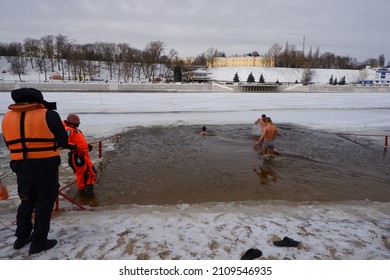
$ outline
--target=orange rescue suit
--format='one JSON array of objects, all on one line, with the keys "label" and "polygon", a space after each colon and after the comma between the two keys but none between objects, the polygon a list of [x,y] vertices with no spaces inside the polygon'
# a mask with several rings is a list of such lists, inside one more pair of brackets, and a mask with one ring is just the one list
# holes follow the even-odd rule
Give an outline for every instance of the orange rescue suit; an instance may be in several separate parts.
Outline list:
[{"label": "orange rescue suit", "polygon": [[5,114],[3,119],[2,128],[4,138],[6,144],[10,150],[10,156],[12,160],[34,159],[38,159],[54,157],[60,155],[60,151],[57,146],[54,135],[49,128],[45,120],[46,113],[47,111],[42,104],[32,103],[33,104],[11,105],[9,107],[10,111]]},{"label": "orange rescue suit", "polygon": [[71,152],[69,154],[69,164],[72,168],[75,173],[78,187],[79,190],[84,190],[86,185],[94,185],[96,178],[96,171],[92,162],[89,155],[89,146],[84,136],[80,130],[72,126],[67,124],[66,121],[62,121],[68,136],[68,145],[71,149]]}]

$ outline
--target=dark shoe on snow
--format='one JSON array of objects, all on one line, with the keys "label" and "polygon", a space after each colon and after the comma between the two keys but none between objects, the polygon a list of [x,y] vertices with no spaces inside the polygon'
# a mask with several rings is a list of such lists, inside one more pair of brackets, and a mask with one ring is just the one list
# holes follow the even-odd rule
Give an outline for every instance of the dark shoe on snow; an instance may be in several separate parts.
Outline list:
[{"label": "dark shoe on snow", "polygon": [[274,241],[273,244],[280,247],[296,247],[301,243],[299,242],[294,240],[286,236],[282,239],[284,240]]},{"label": "dark shoe on snow", "polygon": [[254,248],[252,248],[248,250],[241,258],[241,260],[252,260],[258,258],[262,256],[262,251],[259,251],[261,250]]},{"label": "dark shoe on snow", "polygon": [[40,253],[40,252],[48,250],[52,248],[57,244],[57,240],[54,239],[50,240],[46,239],[48,240],[38,241],[40,242],[32,242],[30,246],[29,253],[30,255]]}]

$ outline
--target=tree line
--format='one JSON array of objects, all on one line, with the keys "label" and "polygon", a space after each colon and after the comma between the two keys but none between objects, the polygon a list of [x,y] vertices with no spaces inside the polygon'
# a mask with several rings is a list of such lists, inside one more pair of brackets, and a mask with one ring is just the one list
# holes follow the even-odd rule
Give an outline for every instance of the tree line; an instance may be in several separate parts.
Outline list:
[{"label": "tree line", "polygon": [[[22,42],[0,43],[0,56],[4,56],[11,65],[11,71],[19,76],[20,81],[28,66],[44,75],[46,81],[51,72],[60,72],[62,79],[66,77],[85,81],[86,76],[92,77],[101,75],[102,66],[107,69],[111,80],[117,79],[118,81],[131,82],[139,80],[144,76],[149,82],[161,78],[177,81],[178,77],[183,77],[177,74],[178,68],[184,73],[196,69],[197,67],[210,65],[215,57],[226,56],[224,52],[211,48],[198,55],[191,61],[184,61],[178,57],[178,52],[174,49],[167,49],[164,43],[160,41],[151,41],[142,50],[132,47],[126,43],[115,43],[99,42],[83,44],[78,44],[65,35],[47,35],[39,39],[27,38]],[[298,68],[355,69],[361,69],[368,65],[375,67],[384,67],[385,59],[383,54],[376,58],[370,58],[361,63],[354,58],[346,56],[339,56],[328,52],[321,54],[319,47],[313,52],[311,48],[307,54],[302,51],[297,50],[295,46],[286,42],[285,46],[274,44],[263,56],[267,58],[274,58],[276,67]],[[246,55],[259,56],[259,52],[255,51]]]},{"label": "tree line", "polygon": [[[376,67],[385,67],[385,58],[383,54],[379,54],[378,58],[369,58],[362,62],[358,62],[357,59],[347,56],[341,56],[330,52],[326,52],[320,55],[320,49],[318,46],[314,52],[311,47],[306,55],[303,51],[301,51],[296,49],[295,45],[286,42],[285,46],[278,44],[274,44],[265,55],[265,57],[275,58],[275,67],[298,68],[306,68],[310,69],[313,68],[336,69],[348,69],[361,70],[367,66]],[[387,67],[390,67],[389,62]]]},{"label": "tree line", "polygon": [[[160,41],[152,41],[142,50],[137,49],[132,47],[128,44],[120,44],[100,42],[84,44],[78,44],[71,41],[65,36],[60,34],[56,36],[50,35],[45,36],[39,39],[27,38],[23,43],[13,42],[8,44],[4,43],[0,43],[0,56],[4,56],[11,65],[11,70],[14,74],[18,74],[19,78],[24,74],[29,64],[32,69],[35,69],[44,75],[46,81],[50,72],[57,72],[61,73],[62,78],[66,77],[76,79],[83,80],[87,77],[100,76],[103,66],[108,70],[110,80],[117,79],[120,81],[129,82],[135,79],[140,79],[141,76],[145,77],[150,81],[154,80],[157,72],[161,76],[171,76],[172,66],[177,64],[177,52],[173,49],[166,52],[164,43]],[[158,69],[156,68],[160,65],[168,66]]]}]

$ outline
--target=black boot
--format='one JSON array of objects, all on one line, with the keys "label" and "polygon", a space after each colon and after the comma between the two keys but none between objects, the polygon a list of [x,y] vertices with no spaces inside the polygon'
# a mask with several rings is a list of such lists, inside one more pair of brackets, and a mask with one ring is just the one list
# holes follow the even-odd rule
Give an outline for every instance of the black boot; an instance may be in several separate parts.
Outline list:
[{"label": "black boot", "polygon": [[93,187],[95,186],[91,185],[86,185],[85,190],[85,195],[88,197],[92,197],[93,195]]},{"label": "black boot", "polygon": [[31,242],[31,238],[30,236],[27,238],[17,238],[15,242],[14,243],[13,248],[17,250],[22,248],[27,244]]},{"label": "black boot", "polygon": [[51,240],[45,239],[47,240],[39,241],[33,241],[30,246],[29,253],[29,254],[33,254],[40,253],[40,252],[48,250],[52,248],[57,244],[57,240],[51,239],[53,240]]}]

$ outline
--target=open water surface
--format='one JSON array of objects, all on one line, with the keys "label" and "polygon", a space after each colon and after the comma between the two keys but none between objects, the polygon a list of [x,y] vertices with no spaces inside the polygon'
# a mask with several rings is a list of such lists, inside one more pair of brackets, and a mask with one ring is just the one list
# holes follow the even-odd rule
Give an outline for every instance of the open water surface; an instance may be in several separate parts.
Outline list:
[{"label": "open water surface", "polygon": [[334,134],[281,123],[278,127],[283,135],[276,140],[276,148],[281,155],[271,160],[262,159],[253,148],[254,143],[258,138],[252,125],[208,125],[209,136],[203,137],[199,135],[200,127],[192,125],[186,126],[174,126],[136,127],[123,134],[116,148],[105,155],[95,188],[101,206],[108,205],[143,204],[164,204],[214,202],[257,200],[282,200],[298,202],[307,201],[332,201],[357,200],[390,201],[390,161],[388,153],[384,153],[382,146],[367,139],[347,139]]}]

